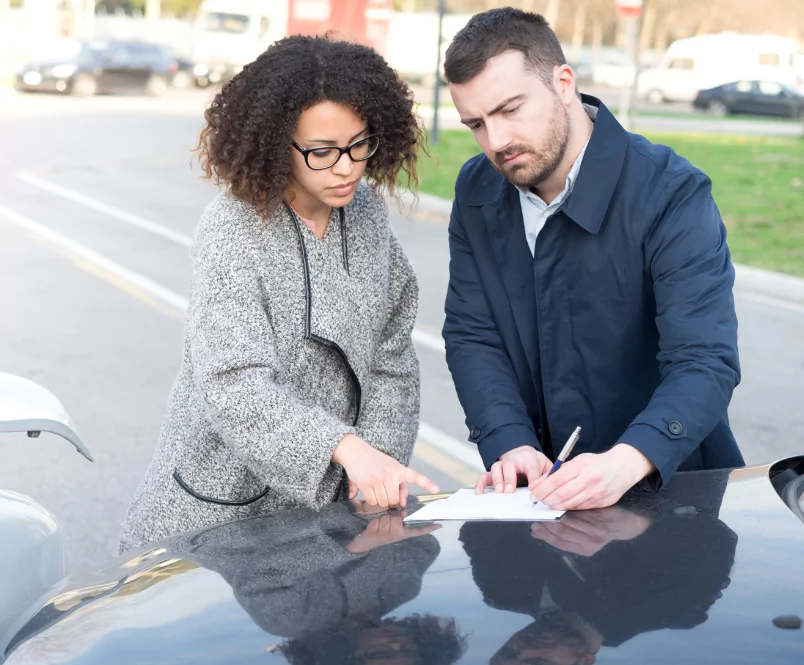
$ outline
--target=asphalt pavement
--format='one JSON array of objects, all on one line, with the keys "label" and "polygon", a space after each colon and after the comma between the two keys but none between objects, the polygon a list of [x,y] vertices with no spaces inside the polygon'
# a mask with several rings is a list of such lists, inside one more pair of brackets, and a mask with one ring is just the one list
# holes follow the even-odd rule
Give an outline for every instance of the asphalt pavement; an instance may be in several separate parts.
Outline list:
[{"label": "asphalt pavement", "polygon": [[[0,487],[25,493],[49,508],[64,527],[72,568],[86,568],[114,555],[119,524],[154,449],[168,394],[180,363],[188,274],[188,243],[201,212],[216,191],[191,163],[191,152],[202,122],[197,96],[157,101],[134,98],[62,99],[38,96],[0,104],[0,369],[39,381],[61,399],[96,458],[91,465],[55,435],[30,440],[25,435],[0,437]],[[804,379],[804,305],[738,292],[743,383],[737,390],[729,414],[748,463],[760,463],[804,452]],[[436,219],[407,218],[392,207],[393,223],[419,276],[421,297],[415,338],[422,368],[422,428],[413,463],[448,491],[472,483],[479,462],[475,449],[466,442],[467,431],[445,362],[440,337],[448,264],[446,227]]]}]

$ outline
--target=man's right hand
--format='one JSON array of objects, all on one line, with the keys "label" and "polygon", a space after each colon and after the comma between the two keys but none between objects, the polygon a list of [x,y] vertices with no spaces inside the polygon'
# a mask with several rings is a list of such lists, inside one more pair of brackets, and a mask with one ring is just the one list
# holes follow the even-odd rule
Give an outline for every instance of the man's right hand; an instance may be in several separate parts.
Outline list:
[{"label": "man's right hand", "polygon": [[554,464],[542,453],[531,446],[522,446],[504,454],[494,463],[489,471],[481,475],[476,484],[476,494],[482,494],[487,486],[492,485],[496,492],[512,493],[516,488],[520,478],[525,479],[529,487],[548,473]]}]

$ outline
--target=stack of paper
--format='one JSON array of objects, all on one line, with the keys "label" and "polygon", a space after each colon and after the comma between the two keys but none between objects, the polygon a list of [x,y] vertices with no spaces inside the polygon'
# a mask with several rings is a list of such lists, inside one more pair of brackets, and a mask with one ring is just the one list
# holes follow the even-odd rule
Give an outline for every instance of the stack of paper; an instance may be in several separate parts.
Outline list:
[{"label": "stack of paper", "polygon": [[450,520],[515,520],[534,521],[555,520],[561,517],[566,511],[554,510],[542,503],[533,501],[527,488],[519,488],[510,494],[495,493],[492,488],[487,488],[484,494],[477,495],[473,489],[461,489],[449,497],[431,502],[404,519],[405,522],[439,521]]}]

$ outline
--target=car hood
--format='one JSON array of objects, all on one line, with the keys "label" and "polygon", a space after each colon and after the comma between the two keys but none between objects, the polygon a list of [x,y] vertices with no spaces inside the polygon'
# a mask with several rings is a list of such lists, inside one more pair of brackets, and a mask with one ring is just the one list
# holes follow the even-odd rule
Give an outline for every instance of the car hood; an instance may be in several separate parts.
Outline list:
[{"label": "car hood", "polygon": [[[292,510],[226,524],[174,538],[124,556],[105,569],[73,581],[52,598],[14,638],[7,649],[8,663],[134,664],[221,663],[571,663],[580,662],[653,663],[801,663],[804,658],[804,630],[797,629],[804,614],[804,527],[771,486],[768,466],[737,470],[678,473],[659,494],[632,491],[612,509],[567,513],[558,523],[460,522],[402,527],[400,514],[374,514],[360,502],[333,504],[320,511]],[[424,497],[410,507],[411,511],[435,497]]]}]

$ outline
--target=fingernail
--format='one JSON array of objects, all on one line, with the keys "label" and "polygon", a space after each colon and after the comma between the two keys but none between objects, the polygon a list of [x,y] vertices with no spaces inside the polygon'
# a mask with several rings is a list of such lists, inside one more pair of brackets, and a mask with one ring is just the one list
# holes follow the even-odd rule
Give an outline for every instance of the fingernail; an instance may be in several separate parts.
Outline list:
[{"label": "fingernail", "polygon": [[512,485],[508,484],[505,487],[505,491],[507,492],[511,492],[513,489]]},{"label": "fingernail", "polygon": [[497,484],[496,486],[495,484],[495,489],[497,492],[501,492],[502,490],[502,486],[501,484]]}]

